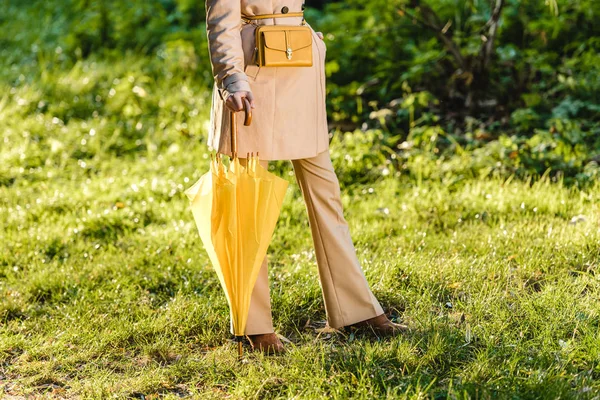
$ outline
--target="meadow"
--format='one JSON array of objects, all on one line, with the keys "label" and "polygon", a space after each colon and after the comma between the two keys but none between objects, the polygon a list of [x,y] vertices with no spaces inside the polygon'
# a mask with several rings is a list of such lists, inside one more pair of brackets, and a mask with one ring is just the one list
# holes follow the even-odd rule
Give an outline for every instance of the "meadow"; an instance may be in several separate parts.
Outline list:
[{"label": "meadow", "polygon": [[150,399],[204,398],[265,399],[287,398],[492,399],[600,399],[600,184],[571,185],[555,174],[525,177],[479,165],[477,152],[457,152],[453,157],[439,158],[423,153],[386,153],[386,140],[378,130],[332,131],[330,152],[342,186],[343,206],[357,252],[372,290],[392,319],[410,325],[410,333],[384,340],[364,332],[327,330],[311,236],[303,200],[288,161],[272,162],[271,171],[291,181],[269,252],[272,304],[276,331],[287,338],[285,356],[269,357],[247,351],[241,363],[229,331],[227,303],[200,240],[184,191],[208,169],[210,151],[205,144],[211,95],[192,67],[194,50],[179,42],[143,56],[128,52],[68,60],[59,46],[50,53],[34,48],[3,47],[0,53],[0,209],[0,398],[127,398]]}]

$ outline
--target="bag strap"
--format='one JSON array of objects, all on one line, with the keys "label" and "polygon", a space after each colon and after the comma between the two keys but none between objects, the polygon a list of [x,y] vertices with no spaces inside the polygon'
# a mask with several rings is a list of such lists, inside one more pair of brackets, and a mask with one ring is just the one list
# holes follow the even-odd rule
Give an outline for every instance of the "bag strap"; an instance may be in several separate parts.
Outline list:
[{"label": "bag strap", "polygon": [[257,20],[273,18],[294,17],[303,17],[303,12],[290,12],[292,13],[266,14],[262,14],[250,16],[244,15],[242,15],[242,19],[253,20]]}]

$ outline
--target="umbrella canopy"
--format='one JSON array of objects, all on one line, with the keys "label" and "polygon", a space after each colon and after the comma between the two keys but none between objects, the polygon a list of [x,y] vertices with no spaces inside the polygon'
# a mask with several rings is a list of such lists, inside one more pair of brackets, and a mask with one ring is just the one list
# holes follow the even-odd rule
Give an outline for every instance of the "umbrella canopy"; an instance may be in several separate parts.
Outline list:
[{"label": "umbrella canopy", "polygon": [[[203,243],[228,300],[234,334],[240,339],[244,335],[252,292],[273,233],[288,185],[287,181],[267,171],[260,165],[258,155],[247,156],[246,166],[242,166],[236,152],[236,143],[235,114],[231,112],[232,140],[232,157],[227,168],[220,157],[211,157],[210,171],[205,174],[185,192],[190,201],[193,215]],[[246,117],[245,124],[250,124],[249,105],[245,100]]]}]

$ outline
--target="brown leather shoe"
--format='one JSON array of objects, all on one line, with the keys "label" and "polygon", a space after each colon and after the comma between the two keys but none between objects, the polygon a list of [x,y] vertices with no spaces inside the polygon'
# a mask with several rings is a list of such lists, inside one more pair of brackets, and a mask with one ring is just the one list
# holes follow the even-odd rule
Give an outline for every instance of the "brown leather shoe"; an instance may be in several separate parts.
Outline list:
[{"label": "brown leather shoe", "polygon": [[260,351],[266,354],[279,354],[285,352],[285,349],[281,341],[278,336],[274,333],[267,333],[269,334],[247,335],[247,337],[251,344],[253,351]]},{"label": "brown leather shoe", "polygon": [[401,324],[395,323],[389,320],[385,314],[384,314],[350,325],[350,327],[365,329],[371,329],[375,334],[383,336],[391,336],[396,335],[409,330],[408,326]]}]

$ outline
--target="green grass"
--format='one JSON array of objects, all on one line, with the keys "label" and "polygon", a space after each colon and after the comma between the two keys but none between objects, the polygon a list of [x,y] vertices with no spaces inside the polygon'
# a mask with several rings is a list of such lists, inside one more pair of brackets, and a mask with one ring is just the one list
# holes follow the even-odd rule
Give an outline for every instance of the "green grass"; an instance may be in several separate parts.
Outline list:
[{"label": "green grass", "polygon": [[357,334],[333,335],[315,332],[325,317],[306,212],[288,162],[273,163],[273,171],[292,182],[269,253],[273,312],[276,330],[291,340],[283,357],[268,357],[248,353],[244,364],[237,361],[235,344],[229,340],[227,304],[201,244],[184,192],[209,166],[205,142],[209,100],[200,71],[193,72],[173,57],[124,55],[121,59],[101,58],[62,64],[52,57],[40,55],[34,63],[24,55],[22,68],[33,73],[19,79],[18,69],[4,68],[0,85],[0,386],[3,394],[75,398],[281,398],[573,398],[598,398],[600,390],[600,184],[577,190],[545,178],[532,182],[469,171],[469,153],[438,164],[416,157],[397,169],[380,154],[371,154],[378,139],[369,132],[334,136],[331,151],[343,188],[343,205],[359,257],[374,292],[392,318],[412,325],[413,333],[385,340]]}]

